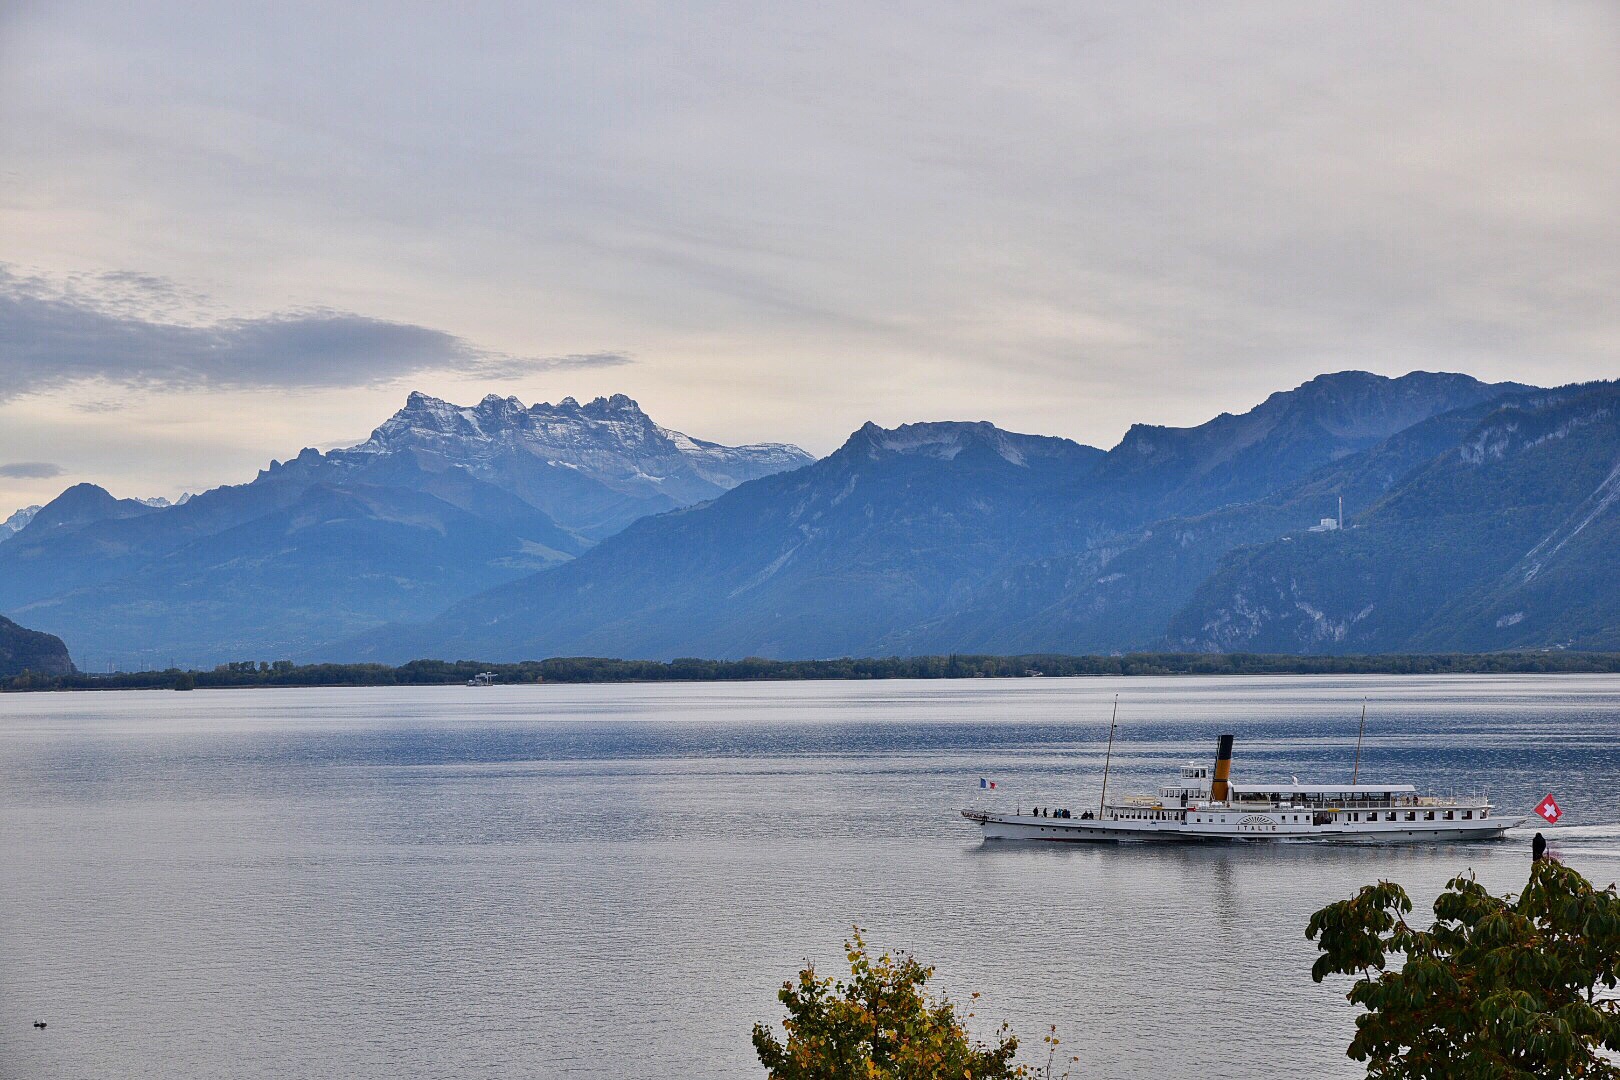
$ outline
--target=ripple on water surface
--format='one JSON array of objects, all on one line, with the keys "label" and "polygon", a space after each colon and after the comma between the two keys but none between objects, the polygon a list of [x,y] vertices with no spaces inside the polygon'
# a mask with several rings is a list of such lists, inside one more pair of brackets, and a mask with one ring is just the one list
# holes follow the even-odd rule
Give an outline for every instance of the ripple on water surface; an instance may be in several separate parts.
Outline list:
[{"label": "ripple on water surface", "polygon": [[830,970],[850,923],[860,922],[877,948],[907,947],[937,965],[946,992],[983,991],[980,1016],[1008,1020],[1032,1042],[1054,1022],[1090,1078],[1213,1073],[1237,1077],[1358,1075],[1342,1054],[1353,1017],[1339,985],[1313,985],[1304,926],[1312,910],[1380,876],[1402,881],[1423,906],[1452,874],[1471,868],[1495,891],[1518,888],[1527,868],[1528,835],[1465,847],[983,845],[955,809],[982,800],[977,777],[997,779],[996,801],[1080,807],[1095,798],[1112,695],[1123,695],[1110,790],[1148,789],[1186,760],[1208,758],[1216,733],[1236,731],[1239,776],[1336,780],[1348,774],[1362,697],[1370,701],[1362,774],[1444,791],[1488,784],[1493,802],[1522,813],[1553,789],[1568,813],[1554,850],[1602,884],[1619,874],[1620,677],[1446,677],[1077,679],[10,695],[0,700],[0,828],[7,841],[0,886],[0,1073],[32,1077],[757,1076],[747,1030],[780,1013],[773,991],[808,956]]}]

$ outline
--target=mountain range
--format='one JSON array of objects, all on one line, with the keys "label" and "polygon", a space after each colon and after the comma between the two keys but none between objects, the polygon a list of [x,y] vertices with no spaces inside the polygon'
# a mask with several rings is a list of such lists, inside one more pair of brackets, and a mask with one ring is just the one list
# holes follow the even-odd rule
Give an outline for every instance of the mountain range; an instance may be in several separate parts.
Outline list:
[{"label": "mountain range", "polygon": [[1206,580],[1166,629],[1171,643],[1190,650],[1295,652],[1488,651],[1522,648],[1618,649],[1620,641],[1620,385],[1609,383],[1580,389],[1515,397],[1473,424],[1445,450],[1412,470],[1356,519],[1355,528],[1339,535],[1311,534],[1263,543],[1235,553]]},{"label": "mountain range", "polygon": [[10,538],[27,525],[42,507],[37,504],[19,509],[0,522],[0,542]]},{"label": "mountain range", "polygon": [[154,666],[316,653],[323,644],[389,621],[427,618],[459,599],[574,557],[634,519],[712,497],[743,481],[811,461],[805,452],[786,445],[727,447],[657,426],[626,396],[525,407],[516,399],[491,396],[467,408],[416,393],[363,444],[323,452],[308,448],[287,462],[274,462],[249,483],[213,489],[170,506],[114,497],[94,485],[78,484],[36,512],[23,528],[0,544],[0,610],[64,637],[89,665]]},{"label": "mountain range", "polygon": [[275,463],[250,483],[206,492],[177,507],[155,508],[82,487],[68,490],[0,547],[0,609],[68,639],[77,654],[202,662],[252,658],[401,661],[418,657],[499,661],[562,655],[802,658],[959,652],[1114,652],[1134,649],[1353,652],[1619,647],[1620,383],[1546,389],[1425,371],[1394,378],[1353,371],[1328,374],[1192,428],[1134,425],[1111,450],[964,421],[862,427],[819,462],[789,445],[722,447],[659,427],[625,396],[530,407],[493,395],[468,408],[416,394],[363,444]]},{"label": "mountain range", "polygon": [[501,659],[567,654],[668,658],[676,655],[795,657],[974,652],[1102,652],[1164,646],[1170,622],[1234,551],[1315,526],[1346,495],[1354,512],[1367,506],[1505,401],[1536,391],[1516,383],[1486,384],[1458,374],[1415,373],[1396,379],[1350,371],[1321,377],[1237,416],[1223,415],[1195,428],[1133,427],[1112,451],[1001,431],[987,424],[940,423],[859,429],[838,451],[813,465],[746,484],[712,502],[639,522],[573,562],[463,602],[426,625],[390,627],[358,636],[342,654],[388,660],[430,654]]}]

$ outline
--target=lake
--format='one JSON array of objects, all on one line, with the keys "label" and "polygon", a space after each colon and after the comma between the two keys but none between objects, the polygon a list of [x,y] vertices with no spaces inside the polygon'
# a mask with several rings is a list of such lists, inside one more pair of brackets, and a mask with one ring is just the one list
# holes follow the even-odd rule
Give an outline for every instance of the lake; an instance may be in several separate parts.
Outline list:
[{"label": "lake", "polygon": [[775,989],[808,958],[833,972],[852,923],[879,949],[908,949],[939,968],[935,988],[961,1000],[976,989],[982,1034],[1007,1019],[1032,1051],[1052,1023],[1088,1077],[1355,1077],[1346,982],[1311,983],[1310,912],[1380,877],[1404,883],[1423,912],[1449,876],[1471,870],[1495,892],[1520,888],[1528,871],[1531,828],[1498,842],[1410,847],[985,845],[957,809],[984,802],[1084,806],[1096,798],[1113,695],[1121,695],[1110,791],[1148,790],[1189,760],[1209,760],[1217,733],[1236,732],[1235,779],[1347,780],[1364,697],[1369,709],[1361,776],[1446,791],[1486,786],[1500,813],[1526,813],[1550,790],[1567,810],[1552,849],[1601,885],[1620,877],[1620,676],[1360,677],[998,680],[83,693],[0,696],[0,1075],[36,1078],[227,1077],[761,1077],[748,1037],[752,1022],[780,1018]]}]

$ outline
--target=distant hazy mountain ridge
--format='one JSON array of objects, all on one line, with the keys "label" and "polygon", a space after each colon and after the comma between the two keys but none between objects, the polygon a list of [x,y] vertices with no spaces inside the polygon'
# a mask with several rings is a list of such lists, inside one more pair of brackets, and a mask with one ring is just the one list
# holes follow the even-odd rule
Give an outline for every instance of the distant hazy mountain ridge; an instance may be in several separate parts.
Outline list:
[{"label": "distant hazy mountain ridge", "polygon": [[1170,643],[1184,648],[1284,652],[1475,651],[1526,648],[1620,649],[1620,385],[1607,383],[1515,397],[1465,431],[1452,446],[1412,472],[1341,533],[1310,535],[1233,552],[1169,625]]},{"label": "distant hazy mountain ridge", "polygon": [[73,486],[34,513],[19,534],[28,542],[36,542],[51,533],[60,533],[103,521],[127,519],[156,512],[159,508],[141,500],[115,498],[103,489],[93,484],[82,483]]},{"label": "distant hazy mountain ridge", "polygon": [[724,447],[657,426],[625,396],[527,408],[515,399],[492,396],[469,408],[416,393],[362,445],[323,453],[312,449],[265,469],[250,483],[213,489],[169,507],[116,498],[94,485],[76,485],[44,507],[0,549],[0,609],[64,636],[79,651],[131,666],[305,654],[328,642],[392,620],[428,618],[457,600],[575,556],[634,519],[719,495],[739,481],[811,460],[789,446]]},{"label": "distant hazy mountain ridge", "polygon": [[[1396,378],[1342,371],[1272,395],[1253,409],[1188,428],[1137,425],[1110,451],[966,420],[862,427],[820,462],[784,444],[725,447],[660,427],[626,396],[534,405],[492,395],[469,407],[415,393],[361,445],[274,462],[255,479],[161,508],[80,484],[41,509],[0,546],[0,610],[67,639],[78,653],[130,665],[260,658],[405,660],[429,656],[497,661],[575,655],[711,658],[1122,651],[1132,649],[1353,652],[1620,647],[1620,385],[1605,383],[1546,390],[1423,371]],[[1346,528],[1312,532],[1344,499]]]},{"label": "distant hazy mountain ridge", "polygon": [[424,655],[480,656],[493,660],[554,655],[813,657],[951,652],[1107,651],[1161,643],[1170,620],[1231,549],[1313,526],[1345,492],[1366,503],[1443,444],[1451,430],[1391,446],[1390,441],[1441,414],[1476,408],[1527,389],[1516,384],[1490,386],[1461,375],[1414,373],[1397,380],[1346,371],[1273,396],[1252,411],[1187,429],[1136,427],[1109,453],[1063,440],[1010,433],[983,422],[861,427],[836,454],[809,467],[750,483],[700,507],[639,522],[573,562],[459,604],[431,624],[388,628],[356,639],[343,655],[395,659]]},{"label": "distant hazy mountain ridge", "polygon": [[497,656],[563,651],[579,654],[692,655],[819,655],[867,650],[895,622],[926,618],[1013,549],[1041,550],[1062,532],[1049,512],[1072,477],[1093,467],[1103,453],[1062,439],[1012,434],[983,423],[929,423],[886,430],[868,423],[836,452],[811,466],[745,484],[709,504],[639,522],[556,575],[543,574],[468,601],[431,625],[384,632],[359,651],[394,653],[442,650]]}]

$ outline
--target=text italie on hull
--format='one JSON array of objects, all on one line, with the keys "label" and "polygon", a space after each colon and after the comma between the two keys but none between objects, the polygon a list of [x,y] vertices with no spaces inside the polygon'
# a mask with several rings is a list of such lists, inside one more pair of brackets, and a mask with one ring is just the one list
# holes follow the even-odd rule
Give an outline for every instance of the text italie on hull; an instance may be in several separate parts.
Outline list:
[{"label": "text italie on hull", "polygon": [[1214,766],[1191,764],[1181,767],[1179,780],[1160,787],[1154,795],[1134,795],[1108,802],[1105,788],[1096,811],[963,809],[962,815],[982,826],[984,838],[1081,842],[1140,840],[1231,841],[1274,840],[1314,840],[1348,842],[1411,842],[1497,838],[1526,818],[1496,816],[1485,796],[1457,798],[1419,795],[1414,785],[1379,783],[1320,784],[1238,783],[1231,780],[1233,734],[1219,736]]}]

